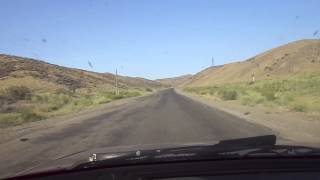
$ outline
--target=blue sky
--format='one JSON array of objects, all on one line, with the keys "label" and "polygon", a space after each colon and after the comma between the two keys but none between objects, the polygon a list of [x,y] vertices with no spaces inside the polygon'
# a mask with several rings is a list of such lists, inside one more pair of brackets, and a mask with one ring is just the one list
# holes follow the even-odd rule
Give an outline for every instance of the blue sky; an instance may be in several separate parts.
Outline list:
[{"label": "blue sky", "polygon": [[[217,65],[246,59],[271,48],[293,41],[302,39],[319,38],[312,35],[320,26],[320,1],[296,0],[209,0],[67,0],[0,0],[0,53],[29,57],[44,60],[51,63],[65,66],[102,72],[114,72],[117,67],[122,75],[146,77],[152,79],[195,73],[210,65],[213,56]],[[88,60],[94,65],[92,69],[88,64]]]}]

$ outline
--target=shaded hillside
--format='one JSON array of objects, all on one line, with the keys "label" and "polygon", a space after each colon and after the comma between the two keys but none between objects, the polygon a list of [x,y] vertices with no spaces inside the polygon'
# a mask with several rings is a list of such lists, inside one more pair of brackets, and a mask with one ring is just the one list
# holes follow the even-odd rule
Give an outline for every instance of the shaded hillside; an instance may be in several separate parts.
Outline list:
[{"label": "shaded hillside", "polygon": [[[85,88],[93,88],[100,87],[111,88],[115,86],[115,75],[108,73],[98,73],[76,69],[63,67],[32,59],[6,55],[0,55],[0,89],[2,89],[12,85],[22,85],[27,86],[31,88],[46,91],[50,91],[62,88],[73,90]],[[119,86],[124,89],[132,87],[145,87],[154,88],[161,87],[160,83],[148,80],[141,78],[119,77]]]},{"label": "shaded hillside", "polygon": [[132,77],[124,76],[120,76],[119,78],[119,82],[120,82],[127,85],[128,86],[137,87],[152,88],[167,87],[167,85],[163,84],[160,82],[150,80],[138,77]]},{"label": "shaded hillside", "polygon": [[254,73],[256,80],[269,79],[277,77],[287,77],[305,74],[320,73],[320,40],[301,40],[284,45],[270,50],[249,59],[245,61],[232,63],[221,66],[208,68],[196,74],[192,79],[185,83],[185,86],[205,86],[214,84],[218,84],[234,82],[250,81],[252,73]]},{"label": "shaded hillside", "polygon": [[159,79],[155,81],[161,82],[160,83],[172,86],[174,86],[174,87],[182,85],[187,82],[191,79],[192,75],[188,74],[189,75],[186,75],[170,78]]}]

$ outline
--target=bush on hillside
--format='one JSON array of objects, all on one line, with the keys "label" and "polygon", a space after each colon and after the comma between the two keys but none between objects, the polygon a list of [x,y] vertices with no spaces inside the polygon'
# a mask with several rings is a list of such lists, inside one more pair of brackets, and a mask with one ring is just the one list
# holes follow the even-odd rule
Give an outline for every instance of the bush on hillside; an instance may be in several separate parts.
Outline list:
[{"label": "bush on hillside", "polygon": [[39,114],[34,112],[31,110],[28,110],[21,112],[21,118],[24,122],[28,122],[37,121],[43,119],[45,119],[45,117]]},{"label": "bush on hillside", "polygon": [[292,110],[299,112],[306,112],[307,110],[307,106],[304,104],[294,103],[291,107]]},{"label": "bush on hillside", "polygon": [[151,92],[154,91],[150,88],[149,88],[144,89],[148,92]]},{"label": "bush on hillside", "polygon": [[12,86],[8,88],[7,88],[4,93],[2,98],[4,98],[9,101],[11,102],[15,102],[19,100],[30,100],[32,95],[32,93],[30,89],[28,87],[24,86]]},{"label": "bush on hillside", "polygon": [[218,93],[223,100],[236,100],[238,95],[237,91],[233,90],[225,89],[220,89]]}]

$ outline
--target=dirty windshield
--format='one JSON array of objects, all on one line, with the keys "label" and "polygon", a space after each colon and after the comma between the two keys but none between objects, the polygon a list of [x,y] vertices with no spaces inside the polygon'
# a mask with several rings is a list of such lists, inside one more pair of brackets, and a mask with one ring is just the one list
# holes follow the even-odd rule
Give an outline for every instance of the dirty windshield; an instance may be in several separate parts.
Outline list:
[{"label": "dirty windshield", "polygon": [[315,0],[276,1],[226,0],[151,0],[67,0],[0,0],[0,177],[11,177],[30,172],[52,164],[65,157],[84,152],[94,152],[98,149],[105,152],[117,152],[120,146],[122,151],[185,146],[198,144],[215,144],[222,140],[269,135],[276,135],[277,144],[295,146],[320,147],[320,2]]}]

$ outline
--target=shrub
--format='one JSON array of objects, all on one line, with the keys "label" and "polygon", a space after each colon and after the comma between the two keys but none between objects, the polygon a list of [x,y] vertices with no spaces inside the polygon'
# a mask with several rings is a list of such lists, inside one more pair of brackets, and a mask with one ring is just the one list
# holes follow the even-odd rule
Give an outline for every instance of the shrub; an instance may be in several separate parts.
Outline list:
[{"label": "shrub", "polygon": [[233,90],[224,89],[220,89],[218,93],[223,100],[236,100],[238,95],[237,91]]},{"label": "shrub", "polygon": [[111,98],[114,100],[116,100],[124,98],[124,96],[122,95],[116,95]]},{"label": "shrub", "polygon": [[21,114],[21,117],[23,121],[28,122],[37,121],[45,118],[45,117],[38,114],[30,110],[25,110],[27,111],[23,111]]},{"label": "shrub", "polygon": [[272,101],[276,99],[275,93],[274,92],[269,90],[270,91],[267,90],[265,90],[260,93],[265,97],[266,97],[267,100]]},{"label": "shrub", "polygon": [[144,89],[148,92],[151,92],[154,91],[150,88],[149,88]]},{"label": "shrub", "polygon": [[92,105],[93,103],[94,102],[90,99],[86,98],[79,98],[81,99],[77,99],[75,105],[81,107],[88,107]]},{"label": "shrub", "polygon": [[305,104],[302,104],[296,103],[294,104],[293,104],[291,109],[298,112],[306,112],[307,110],[307,108]]},{"label": "shrub", "polygon": [[1,113],[0,116],[0,128],[9,126],[16,125],[21,123],[19,119],[20,115],[17,113]]},{"label": "shrub", "polygon": [[263,103],[265,101],[265,97],[263,96],[259,93],[255,91],[247,91],[244,95],[240,97],[241,103],[244,105],[251,105]]},{"label": "shrub", "polygon": [[265,84],[260,88],[258,90],[261,94],[263,96],[269,101],[274,101],[276,98],[275,93],[276,91],[279,87],[277,85],[273,84]]},{"label": "shrub", "polygon": [[285,105],[285,106],[289,104],[294,101],[294,96],[291,92],[291,94],[283,94],[279,95],[278,99],[277,99],[276,103],[280,105]]},{"label": "shrub", "polygon": [[55,93],[61,95],[65,95],[72,96],[73,94],[70,90],[62,88],[60,88],[56,90]]},{"label": "shrub", "polygon": [[130,92],[127,96],[127,97],[131,97],[140,96],[142,94],[139,92]]},{"label": "shrub", "polygon": [[252,101],[250,97],[251,96],[246,95],[244,96],[242,96],[240,100],[243,105],[251,105],[249,106],[253,105]]},{"label": "shrub", "polygon": [[11,86],[5,90],[5,94],[4,97],[8,100],[12,102],[15,102],[19,100],[27,100],[31,99],[32,94],[31,90],[27,87],[23,86]]},{"label": "shrub", "polygon": [[215,86],[213,86],[209,88],[208,91],[209,91],[208,94],[213,95],[215,95],[219,89],[219,87]]},{"label": "shrub", "polygon": [[98,100],[97,103],[98,104],[102,104],[111,102],[111,100],[109,99],[100,99],[102,100]]},{"label": "shrub", "polygon": [[200,91],[199,94],[202,95],[206,95],[208,93],[204,91]]}]

